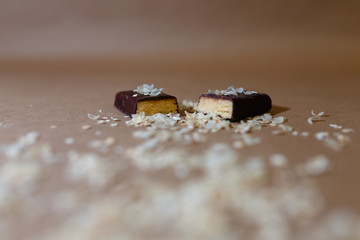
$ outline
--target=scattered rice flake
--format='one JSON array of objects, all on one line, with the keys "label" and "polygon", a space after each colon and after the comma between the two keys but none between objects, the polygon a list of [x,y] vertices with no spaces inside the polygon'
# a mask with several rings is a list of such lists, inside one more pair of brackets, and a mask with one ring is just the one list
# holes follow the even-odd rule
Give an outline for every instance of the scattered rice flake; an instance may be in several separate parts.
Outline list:
[{"label": "scattered rice flake", "polygon": [[113,145],[115,142],[115,138],[113,137],[107,137],[104,142],[104,144],[110,146],[108,145]]},{"label": "scattered rice flake", "polygon": [[40,135],[38,132],[34,131],[32,131],[23,136],[22,136],[14,143],[7,145],[5,145],[1,146],[1,149],[6,156],[10,158],[14,158],[19,157],[23,150],[28,147],[35,144],[40,136]]},{"label": "scattered rice flake", "polygon": [[[323,197],[312,180],[308,178],[299,181],[291,180],[296,174],[290,175],[290,169],[282,170],[279,175],[286,172],[287,176],[282,178],[284,183],[267,186],[269,172],[262,158],[243,159],[225,143],[224,146],[212,146],[200,153],[191,154],[179,146],[172,149],[159,147],[149,150],[132,149],[131,159],[135,167],[141,170],[150,170],[150,174],[157,170],[166,169],[176,177],[180,183],[175,186],[166,184],[141,173],[142,177],[131,175],[131,189],[127,183],[121,183],[113,187],[121,179],[115,178],[114,161],[108,161],[101,156],[95,155],[95,160],[88,159],[82,154],[78,153],[78,158],[73,165],[69,159],[67,167],[68,179],[72,181],[84,181],[93,189],[103,189],[111,185],[111,195],[98,194],[79,209],[80,204],[86,199],[67,194],[57,194],[53,196],[58,200],[56,213],[70,213],[70,221],[81,227],[76,227],[72,224],[66,224],[43,239],[51,239],[54,234],[62,239],[70,239],[76,235],[78,239],[99,238],[108,238],[125,235],[140,239],[144,238],[143,232],[151,228],[149,234],[156,233],[170,222],[177,221],[176,231],[170,230],[169,234],[175,234],[181,231],[201,239],[208,239],[210,235],[220,239],[241,239],[245,236],[250,236],[256,239],[318,239],[317,235],[322,239],[358,239],[359,217],[357,213],[334,215],[331,209],[331,216],[324,211],[326,206]],[[235,230],[229,230],[229,212],[240,213],[230,216],[233,222],[246,222],[256,227],[255,232],[248,228],[248,224],[238,224]],[[193,170],[201,170],[201,177],[189,177]],[[72,169],[77,177],[73,177]]]},{"label": "scattered rice flake", "polygon": [[307,121],[308,121],[309,124],[313,124],[313,121],[320,121],[322,116],[324,116],[324,112],[321,112],[317,114],[316,115],[312,109],[311,111],[312,117],[309,117]]},{"label": "scattered rice flake", "polygon": [[68,139],[67,137],[64,141],[66,145],[67,143],[69,145],[74,143],[75,142],[74,138],[70,137]]},{"label": "scattered rice flake", "polygon": [[342,126],[335,124],[329,124],[330,127],[337,129],[342,129]]},{"label": "scattered rice flake", "polygon": [[140,112],[142,113],[132,115],[132,119],[128,121],[126,121],[126,124],[130,126],[137,126],[135,127],[142,126],[151,126],[155,128],[166,128],[171,126],[172,128],[180,119],[180,115],[178,114],[162,114],[158,113],[151,116],[146,116],[144,112]]},{"label": "scattered rice flake", "polygon": [[308,159],[308,160],[305,164],[305,170],[307,174],[312,175],[319,175],[329,170],[331,165],[329,159],[324,155],[319,155]]},{"label": "scattered rice flake", "polygon": [[115,138],[111,137],[108,137],[103,140],[93,140],[89,143],[89,147],[97,149],[104,153],[107,153],[109,151],[109,147],[115,143]]},{"label": "scattered rice flake", "polygon": [[276,124],[274,123],[270,123],[274,125],[272,126],[276,126],[280,128],[279,130],[274,130],[273,129],[272,134],[277,135],[281,135],[286,133],[294,131],[292,130],[294,129],[290,126],[282,124],[276,123]]},{"label": "scattered rice flake", "polygon": [[307,120],[309,124],[313,124],[313,120],[312,122],[313,118],[314,117],[309,117]]},{"label": "scattered rice flake", "polygon": [[[134,137],[145,138],[151,137],[152,138],[156,138],[158,143],[170,140],[187,144],[194,142],[202,142],[206,141],[205,135],[201,135],[198,133],[212,133],[217,132],[223,129],[229,130],[230,128],[234,128],[236,133],[240,133],[241,135],[245,135],[252,130],[258,130],[262,129],[262,125],[271,124],[272,116],[268,113],[244,120],[238,123],[233,123],[229,121],[210,114],[205,114],[201,112],[193,112],[195,113],[184,111],[185,115],[183,118],[178,114],[161,114],[159,113],[151,116],[147,116],[143,113],[135,114],[132,115],[132,119],[125,122],[129,126],[133,126],[137,127],[144,126],[148,127],[146,131],[152,131],[147,133],[138,132],[134,133]],[[241,140],[245,145],[252,145],[260,143],[262,139],[249,136],[243,136]],[[292,131],[292,127],[281,124],[276,125],[283,131]],[[196,133],[188,134],[192,131],[196,131]],[[281,117],[279,122],[284,121]]]},{"label": "scattered rice flake", "polygon": [[36,163],[28,161],[10,161],[12,162],[7,162],[1,167],[0,172],[0,185],[3,185],[14,188],[19,188],[23,191],[27,191],[34,186],[35,182],[41,177],[42,173],[42,169],[40,165]]},{"label": "scattered rice flake", "polygon": [[26,135],[22,137],[20,137],[19,142],[22,142],[23,144],[30,145],[34,144],[38,139],[40,136],[41,135],[37,132],[35,131],[31,131],[33,132],[30,132]]},{"label": "scattered rice flake", "polygon": [[206,141],[206,137],[204,135],[197,132],[194,132],[192,135],[192,139],[196,142],[204,142]]},{"label": "scattered rice flake", "polygon": [[185,110],[187,111],[192,110],[196,110],[197,106],[198,103],[196,102],[192,102],[194,101],[184,99],[180,105],[181,106],[179,106],[181,110]]},{"label": "scattered rice flake", "polygon": [[111,116],[111,118],[110,116],[111,120],[116,121],[120,121],[120,119],[116,118]]},{"label": "scattered rice flake", "polygon": [[97,111],[100,113],[102,113],[104,111],[100,109],[100,110]]},{"label": "scattered rice flake", "polygon": [[56,129],[58,127],[55,125],[51,125],[50,128],[52,129]]},{"label": "scattered rice flake", "polygon": [[233,147],[239,149],[245,147],[245,144],[241,141],[234,141],[233,143]]},{"label": "scattered rice flake", "polygon": [[97,155],[93,153],[79,153],[75,151],[70,151],[68,154],[68,160],[69,158],[67,169],[68,179],[72,181],[78,181],[85,180],[88,184],[91,187],[95,190],[100,190],[104,188],[113,178],[115,174],[115,170],[112,166],[111,162],[106,159],[102,158]]},{"label": "scattered rice flake", "polygon": [[261,138],[259,137],[255,137],[248,135],[243,135],[243,140],[246,145],[251,146],[256,145],[261,143]]},{"label": "scattered rice flake", "polygon": [[297,131],[293,131],[292,134],[294,136],[298,136],[299,132]]},{"label": "scattered rice flake", "polygon": [[83,130],[87,130],[93,128],[89,125],[83,125],[82,128]]},{"label": "scattered rice flake", "polygon": [[141,150],[142,149],[146,150],[156,148],[154,147],[158,146],[159,142],[159,140],[155,138],[151,138],[153,139],[149,139],[145,141],[138,146]]},{"label": "scattered rice flake", "polygon": [[272,118],[272,121],[271,122],[275,124],[280,124],[285,122],[286,120],[286,118],[282,116],[278,117]]},{"label": "scattered rice flake", "polygon": [[87,115],[89,119],[94,120],[96,120],[100,118],[100,115],[94,115],[89,113],[88,115]]},{"label": "scattered rice flake", "polygon": [[106,122],[106,120],[98,120],[97,123],[101,124],[105,124]]},{"label": "scattered rice flake", "polygon": [[[140,132],[134,133],[134,137],[141,138],[156,138],[158,143],[170,140],[187,144],[194,142],[201,142],[206,141],[205,135],[199,135],[199,133],[212,133],[217,132],[223,129],[228,130],[233,128],[235,133],[239,133],[244,136],[240,139],[244,145],[250,146],[260,143],[262,140],[245,133],[249,133],[253,130],[261,130],[263,125],[271,125],[273,120],[280,129],[275,132],[281,134],[287,132],[292,132],[293,128],[290,126],[282,124],[286,119],[282,117],[273,118],[269,113],[257,116],[235,123],[211,114],[205,114],[201,112],[192,112],[184,111],[185,116],[181,116],[178,114],[155,114],[151,116],[148,116],[143,113],[133,114],[131,120],[124,122],[129,126],[139,127],[143,126],[148,127],[146,131],[155,131],[157,132],[145,133]],[[188,135],[191,131],[197,131],[189,135]],[[167,130],[165,132],[161,130]]]},{"label": "scattered rice flake", "polygon": [[281,135],[285,134],[285,132],[281,130],[273,130],[272,133],[274,135]]},{"label": "scattered rice flake", "polygon": [[326,146],[327,146],[336,151],[339,151],[351,141],[351,139],[350,137],[337,132],[332,134],[335,137],[331,137],[328,132],[318,132],[320,133],[316,133],[315,137],[319,140],[324,142]]},{"label": "scattered rice flake", "polygon": [[138,130],[140,131],[135,131],[132,133],[133,137],[143,139],[149,138],[153,136],[154,136],[155,132],[154,131]]},{"label": "scattered rice flake", "polygon": [[303,131],[303,133],[302,131],[300,135],[304,137],[307,137],[311,134],[309,132]]},{"label": "scattered rice flake", "polygon": [[253,180],[262,179],[265,175],[266,171],[266,167],[263,158],[256,156],[248,159],[247,160],[244,165],[244,169],[249,178]]},{"label": "scattered rice flake", "polygon": [[293,131],[293,128],[290,126],[282,124],[279,124],[278,127],[284,131],[286,132],[290,132]]},{"label": "scattered rice flake", "polygon": [[321,112],[317,114],[315,114],[313,110],[311,110],[311,114],[316,117],[320,117],[324,115],[324,112]]},{"label": "scattered rice flake", "polygon": [[240,133],[242,134],[250,132],[252,129],[252,125],[250,124],[240,124],[232,126],[235,128],[235,133]]},{"label": "scattered rice flake", "polygon": [[114,127],[118,126],[118,123],[112,123],[111,122],[110,127]]},{"label": "scattered rice flake", "polygon": [[128,149],[126,152],[127,156],[131,158],[132,163],[141,170],[146,170],[155,169],[159,170],[164,169],[169,167],[173,167],[178,164],[184,164],[186,160],[188,160],[189,155],[184,151],[180,149],[169,149],[165,150],[162,148],[154,149],[154,143],[156,147],[157,142],[156,139],[151,139],[144,142],[136,147]]},{"label": "scattered rice flake", "polygon": [[269,159],[271,165],[272,165],[276,167],[285,167],[287,164],[287,160],[286,156],[285,156],[282,154],[272,154]]},{"label": "scattered rice flake", "polygon": [[325,139],[325,138],[329,137],[329,133],[327,132],[317,132],[315,135],[316,139],[320,141]]},{"label": "scattered rice flake", "polygon": [[344,145],[350,142],[351,140],[352,139],[348,136],[344,135],[340,133],[333,133],[333,134],[336,138],[340,144]]},{"label": "scattered rice flake", "polygon": [[354,132],[354,129],[346,128],[345,128],[341,130],[343,133],[350,133]]},{"label": "scattered rice flake", "polygon": [[341,151],[343,147],[343,145],[339,143],[339,142],[334,139],[330,138],[326,138],[324,142],[326,146],[327,146],[332,149],[336,151]]}]

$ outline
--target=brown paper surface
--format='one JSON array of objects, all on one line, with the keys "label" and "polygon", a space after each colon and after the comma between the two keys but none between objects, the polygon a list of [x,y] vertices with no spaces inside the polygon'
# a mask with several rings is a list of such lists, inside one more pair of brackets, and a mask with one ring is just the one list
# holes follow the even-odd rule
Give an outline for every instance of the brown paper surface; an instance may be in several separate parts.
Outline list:
[{"label": "brown paper surface", "polygon": [[[21,136],[31,131],[40,132],[40,143],[50,143],[55,153],[64,154],[71,150],[82,152],[97,151],[89,148],[89,141],[113,136],[117,145],[127,148],[136,146],[140,141],[131,136],[135,128],[126,126],[124,116],[112,105],[117,91],[133,89],[144,83],[152,83],[178,98],[179,103],[184,99],[196,101],[199,95],[210,89],[225,89],[229,86],[241,87],[269,94],[273,101],[272,115],[286,117],[289,125],[299,132],[306,131],[310,133],[309,137],[293,136],[289,134],[278,136],[271,134],[271,128],[265,128],[255,134],[262,139],[261,144],[236,151],[244,158],[257,156],[266,159],[273,153],[285,154],[292,166],[318,154],[325,154],[331,161],[331,170],[325,174],[312,178],[326,202],[326,210],[345,208],[360,215],[360,193],[357,189],[359,163],[360,81],[360,45],[358,4],[332,1],[291,3],[287,1],[252,2],[240,1],[113,1],[109,3],[92,1],[3,1],[0,13],[0,144],[4,145],[15,141]],[[60,226],[61,218],[46,214],[33,221],[21,214],[9,215],[7,206],[5,218],[10,239],[23,239],[27,235],[36,237],[50,229],[55,229]],[[40,182],[34,196],[40,196],[45,192],[50,196],[64,189],[85,192],[83,202],[92,201],[100,196],[88,193],[84,183],[70,183],[63,180],[63,164],[48,166],[45,180]],[[314,134],[320,131],[337,132],[328,125],[333,123],[353,129],[355,133],[348,133],[352,141],[340,151],[334,151],[315,139]],[[231,135],[228,130],[209,135],[207,144],[196,144],[188,148],[190,152],[199,153],[209,145],[219,142],[231,143]],[[88,113],[97,114],[99,109],[121,119],[118,127],[111,128],[108,124],[99,124],[87,118]],[[312,109],[316,112],[324,111],[327,116],[324,120],[311,125],[306,122]],[[112,151],[100,155],[106,158],[116,159],[116,153]],[[69,137],[75,138],[74,144],[66,145],[63,140]],[[111,195],[111,188],[100,192],[102,196]],[[167,181],[167,175],[159,173],[161,181]],[[81,130],[82,125],[92,125],[90,130]],[[0,155],[1,162],[9,161],[4,155]],[[102,131],[101,136],[96,136],[95,131]],[[121,181],[127,181],[124,174]]]}]

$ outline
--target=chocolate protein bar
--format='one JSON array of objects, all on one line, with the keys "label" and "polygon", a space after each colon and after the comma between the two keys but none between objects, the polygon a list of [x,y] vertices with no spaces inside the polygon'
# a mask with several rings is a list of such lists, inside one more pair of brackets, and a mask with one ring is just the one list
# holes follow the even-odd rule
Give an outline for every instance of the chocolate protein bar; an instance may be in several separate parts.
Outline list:
[{"label": "chocolate protein bar", "polygon": [[161,113],[165,114],[170,113],[178,113],[178,106],[176,97],[163,93],[162,92],[163,89],[157,89],[150,85],[145,84],[140,86],[135,90],[117,92],[114,105],[121,111],[127,115],[131,116],[131,115],[143,112],[147,115],[152,115],[157,113]]},{"label": "chocolate protein bar", "polygon": [[230,87],[226,90],[217,90],[213,91],[209,90],[209,93],[201,95],[199,99],[197,110],[201,112],[210,114],[214,114],[231,121],[238,121],[245,118],[255,116],[260,114],[265,113],[270,110],[272,106],[272,102],[270,97],[264,93],[260,93],[253,91],[246,91],[242,88],[236,88]]}]

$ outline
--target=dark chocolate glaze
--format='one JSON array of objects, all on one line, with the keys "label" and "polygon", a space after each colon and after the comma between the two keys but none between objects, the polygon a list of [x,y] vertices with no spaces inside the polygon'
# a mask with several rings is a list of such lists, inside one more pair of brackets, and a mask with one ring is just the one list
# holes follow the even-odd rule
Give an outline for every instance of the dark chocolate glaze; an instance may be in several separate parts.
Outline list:
[{"label": "dark chocolate glaze", "polygon": [[[176,97],[163,93],[162,93],[157,96],[152,96],[140,94],[131,90],[129,91],[122,91],[117,93],[116,95],[114,104],[116,108],[123,112],[125,114],[131,116],[132,114],[136,114],[137,110],[137,106],[138,102],[144,101],[148,101],[166,99],[175,99],[176,101]],[[138,96],[134,97],[133,97],[136,93],[137,95]]]},{"label": "dark chocolate glaze", "polygon": [[246,118],[251,117],[268,112],[272,106],[272,101],[270,97],[266,94],[262,93],[255,93],[250,95],[246,95],[243,93],[236,95],[227,95],[205,94],[201,95],[200,98],[203,97],[211,98],[228,100],[233,102],[233,106],[232,117],[228,120],[233,121],[238,121]]}]

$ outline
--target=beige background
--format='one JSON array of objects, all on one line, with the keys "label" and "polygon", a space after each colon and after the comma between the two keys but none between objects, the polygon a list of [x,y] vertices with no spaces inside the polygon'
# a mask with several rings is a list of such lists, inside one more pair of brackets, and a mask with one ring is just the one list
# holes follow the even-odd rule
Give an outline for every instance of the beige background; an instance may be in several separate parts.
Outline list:
[{"label": "beige background", "polygon": [[357,1],[226,1],[143,1],[108,1],[104,3],[97,1],[47,1],[43,0],[25,1],[2,1],[0,12],[0,68],[17,71],[21,70],[44,71],[54,70],[61,71],[99,71],[107,73],[114,71],[127,71],[138,72],[144,69],[160,72],[178,70],[176,71],[219,72],[226,75],[229,71],[244,74],[267,76],[271,74],[281,75],[294,73],[298,74],[317,73],[328,75],[348,75],[354,71],[358,72],[360,59],[359,5]]}]

